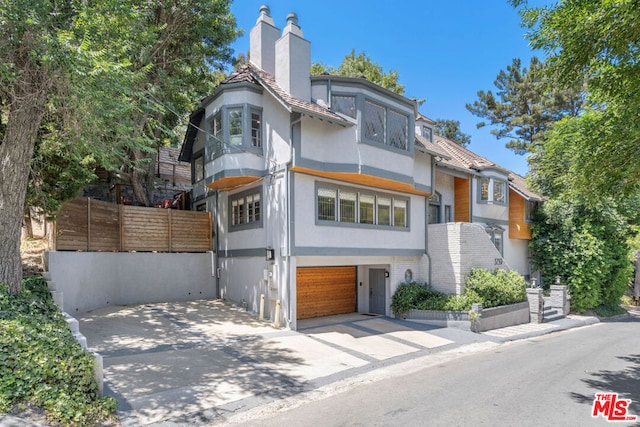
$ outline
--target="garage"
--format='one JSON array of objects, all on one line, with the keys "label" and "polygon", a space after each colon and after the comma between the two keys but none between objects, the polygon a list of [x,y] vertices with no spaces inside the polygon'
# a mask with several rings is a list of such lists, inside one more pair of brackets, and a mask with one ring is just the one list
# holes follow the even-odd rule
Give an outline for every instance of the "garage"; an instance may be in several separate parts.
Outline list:
[{"label": "garage", "polygon": [[300,267],[296,269],[297,309],[297,319],[301,319],[356,312],[356,266],[351,266],[341,267]]}]

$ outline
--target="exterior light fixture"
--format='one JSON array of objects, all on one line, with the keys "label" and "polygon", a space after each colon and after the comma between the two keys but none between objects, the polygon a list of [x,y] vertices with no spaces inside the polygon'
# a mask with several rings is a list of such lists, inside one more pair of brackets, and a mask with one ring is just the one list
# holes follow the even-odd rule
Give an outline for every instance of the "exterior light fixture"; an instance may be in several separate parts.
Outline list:
[{"label": "exterior light fixture", "polygon": [[273,261],[275,257],[274,249],[270,248],[266,248],[266,260],[269,261]]}]

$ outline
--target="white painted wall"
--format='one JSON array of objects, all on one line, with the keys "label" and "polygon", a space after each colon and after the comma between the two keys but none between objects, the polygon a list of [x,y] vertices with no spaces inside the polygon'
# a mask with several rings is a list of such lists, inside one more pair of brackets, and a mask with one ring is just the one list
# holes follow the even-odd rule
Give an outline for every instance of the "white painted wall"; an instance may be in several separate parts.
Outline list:
[{"label": "white painted wall", "polygon": [[383,146],[378,147],[368,144],[357,143],[356,126],[346,128],[311,119],[305,118],[303,124],[301,154],[302,158],[328,163],[355,165],[365,166],[406,176],[410,176],[414,169],[414,159],[410,156],[389,151]]},{"label": "white painted wall", "polygon": [[55,252],[49,252],[49,270],[56,285],[56,289],[63,292],[63,310],[72,315],[111,305],[142,304],[146,303],[208,299],[216,297],[215,280],[212,273],[214,259],[211,253],[125,253],[103,252]]},{"label": "white painted wall", "polygon": [[452,218],[455,218],[455,208],[454,203],[455,199],[454,182],[454,176],[446,174],[436,171],[435,178],[435,189],[441,196],[441,214],[444,219],[444,206],[446,205],[451,206],[452,212]]},{"label": "white painted wall", "polygon": [[[264,270],[269,268],[269,264],[264,257],[236,257],[232,258],[220,258],[219,262],[220,272],[220,296],[225,299],[232,301],[238,304],[245,302],[247,310],[255,313],[259,313],[260,295],[263,294],[268,297],[270,291],[269,282],[264,279]],[[269,306],[265,308],[267,312],[266,317],[268,318],[270,314]]]},{"label": "white painted wall", "polygon": [[519,273],[524,276],[531,274],[529,260],[529,255],[528,248],[529,240],[515,239],[511,239],[507,238],[508,233],[504,232],[504,258],[508,265]]}]

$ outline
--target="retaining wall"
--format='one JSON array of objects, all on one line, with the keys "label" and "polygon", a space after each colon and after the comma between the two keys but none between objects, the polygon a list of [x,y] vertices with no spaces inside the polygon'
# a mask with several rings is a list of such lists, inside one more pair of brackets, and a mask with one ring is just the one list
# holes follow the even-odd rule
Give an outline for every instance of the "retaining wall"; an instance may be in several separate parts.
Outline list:
[{"label": "retaining wall", "polygon": [[404,319],[441,327],[453,327],[465,330],[471,330],[475,332],[483,332],[489,330],[526,323],[530,322],[529,305],[529,301],[492,308],[482,309],[479,313],[480,316],[478,320],[472,322],[467,311],[443,311],[421,310],[414,310],[399,317]]},{"label": "retaining wall", "polygon": [[215,280],[212,264],[215,260],[211,253],[129,253],[107,252],[64,252],[56,251],[47,253],[48,270],[55,285],[56,291],[62,293],[63,311],[73,315],[111,305],[123,305],[216,298]]}]

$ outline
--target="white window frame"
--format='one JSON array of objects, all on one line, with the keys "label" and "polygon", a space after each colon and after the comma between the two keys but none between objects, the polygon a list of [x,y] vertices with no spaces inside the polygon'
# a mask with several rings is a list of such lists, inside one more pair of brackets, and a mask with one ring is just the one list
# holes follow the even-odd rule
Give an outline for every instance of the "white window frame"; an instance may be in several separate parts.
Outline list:
[{"label": "white window frame", "polygon": [[[235,231],[256,228],[261,228],[263,224],[263,207],[262,188],[260,187],[244,191],[240,193],[234,194],[228,196],[228,222],[230,231]],[[255,204],[256,200],[258,203],[258,208],[256,213]],[[242,213],[240,207],[243,206]],[[241,212],[241,218],[239,216]]]}]

